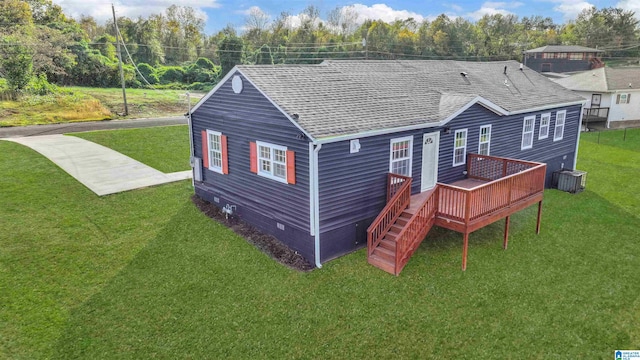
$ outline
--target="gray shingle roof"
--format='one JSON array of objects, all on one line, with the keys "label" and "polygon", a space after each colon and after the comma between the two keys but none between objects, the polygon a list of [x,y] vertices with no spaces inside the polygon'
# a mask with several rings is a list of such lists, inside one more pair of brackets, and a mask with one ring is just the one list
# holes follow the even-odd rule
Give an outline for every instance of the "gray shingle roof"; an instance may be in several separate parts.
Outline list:
[{"label": "gray shingle roof", "polygon": [[[448,118],[478,97],[489,101],[508,113],[574,102],[583,101],[580,97],[526,67],[520,72],[518,62],[400,61],[327,61],[318,65],[237,66],[239,70],[274,102],[290,115],[298,114],[297,124],[316,139],[387,129],[438,122]],[[502,73],[507,66],[507,74]]]},{"label": "gray shingle roof", "polygon": [[524,51],[527,53],[555,53],[564,52],[568,53],[583,52],[603,52],[605,51],[592,48],[580,46],[570,45],[549,45],[537,48]]},{"label": "gray shingle roof", "polygon": [[614,68],[604,67],[576,74],[566,78],[554,80],[559,84],[571,90],[582,91],[608,92],[618,90],[636,90],[640,89],[640,68],[636,67],[622,68]]}]

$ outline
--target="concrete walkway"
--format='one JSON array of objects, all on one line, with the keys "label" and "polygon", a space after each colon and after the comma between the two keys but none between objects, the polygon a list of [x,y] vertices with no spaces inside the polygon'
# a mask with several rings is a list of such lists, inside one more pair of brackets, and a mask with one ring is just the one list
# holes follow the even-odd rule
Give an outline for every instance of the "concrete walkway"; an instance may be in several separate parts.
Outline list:
[{"label": "concrete walkway", "polygon": [[101,145],[74,136],[54,135],[8,138],[2,140],[15,142],[31,148],[49,159],[95,193],[100,196],[151,186],[192,178],[192,171],[185,171],[165,174],[131,158]]}]

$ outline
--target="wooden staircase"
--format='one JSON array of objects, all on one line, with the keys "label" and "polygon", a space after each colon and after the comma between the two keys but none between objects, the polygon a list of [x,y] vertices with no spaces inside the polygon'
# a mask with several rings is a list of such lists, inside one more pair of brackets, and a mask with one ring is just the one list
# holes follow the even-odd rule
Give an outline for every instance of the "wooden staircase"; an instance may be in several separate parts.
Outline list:
[{"label": "wooden staircase", "polygon": [[392,274],[397,275],[396,272],[396,241],[404,226],[411,220],[411,214],[405,210],[400,215],[394,224],[390,228],[380,241],[377,247],[374,248],[372,253],[368,258],[369,263],[383,270]]},{"label": "wooden staircase", "polygon": [[414,196],[410,196],[411,186],[411,178],[390,174],[389,176],[388,201],[387,205],[368,229],[368,262],[373,265],[396,276],[400,273],[435,222],[435,218],[437,207],[437,186],[431,190]]}]

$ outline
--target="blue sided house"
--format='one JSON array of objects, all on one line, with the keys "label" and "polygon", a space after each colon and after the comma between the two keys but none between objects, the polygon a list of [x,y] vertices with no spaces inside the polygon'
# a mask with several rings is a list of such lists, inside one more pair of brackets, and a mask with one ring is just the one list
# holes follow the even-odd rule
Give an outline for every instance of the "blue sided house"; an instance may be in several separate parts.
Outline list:
[{"label": "blue sided house", "polygon": [[464,234],[463,270],[466,266],[468,237],[471,232],[506,217],[504,247],[508,238],[509,214],[538,203],[538,231],[543,191],[555,169],[575,169],[583,98],[517,62],[397,61],[342,61],[312,65],[236,66],[190,112],[195,191],[197,195],[282,241],[319,267],[324,262],[367,245],[368,262],[395,275],[399,273],[432,226],[441,226]]}]

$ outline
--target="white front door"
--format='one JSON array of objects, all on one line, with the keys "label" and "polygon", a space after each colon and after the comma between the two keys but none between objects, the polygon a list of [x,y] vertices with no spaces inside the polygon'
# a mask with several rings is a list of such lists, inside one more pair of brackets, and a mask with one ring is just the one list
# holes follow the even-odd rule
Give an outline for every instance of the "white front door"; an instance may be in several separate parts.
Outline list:
[{"label": "white front door", "polygon": [[439,132],[435,132],[431,133],[423,134],[422,147],[423,145],[422,158],[421,191],[425,191],[434,187],[437,181],[439,145]]}]

